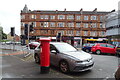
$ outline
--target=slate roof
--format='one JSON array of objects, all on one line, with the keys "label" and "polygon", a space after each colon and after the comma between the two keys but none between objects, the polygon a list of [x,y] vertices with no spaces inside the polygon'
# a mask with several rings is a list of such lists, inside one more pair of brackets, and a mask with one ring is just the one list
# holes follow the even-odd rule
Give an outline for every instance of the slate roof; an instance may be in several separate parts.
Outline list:
[{"label": "slate roof", "polygon": [[[36,10],[32,11],[27,12],[29,13],[42,14],[82,14],[80,13],[85,14],[107,14],[112,12],[99,11],[94,11],[96,12],[92,11],[58,11],[44,10]],[[22,13],[24,13],[23,11]]]}]

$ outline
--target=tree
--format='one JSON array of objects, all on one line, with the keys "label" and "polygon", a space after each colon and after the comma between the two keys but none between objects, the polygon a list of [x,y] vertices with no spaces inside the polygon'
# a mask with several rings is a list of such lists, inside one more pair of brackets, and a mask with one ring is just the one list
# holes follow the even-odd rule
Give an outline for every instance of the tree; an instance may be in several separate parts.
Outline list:
[{"label": "tree", "polygon": [[7,39],[7,35],[3,32],[3,28],[0,26],[0,40],[5,39]]},{"label": "tree", "polygon": [[4,33],[2,33],[2,39],[7,39],[7,35]]}]

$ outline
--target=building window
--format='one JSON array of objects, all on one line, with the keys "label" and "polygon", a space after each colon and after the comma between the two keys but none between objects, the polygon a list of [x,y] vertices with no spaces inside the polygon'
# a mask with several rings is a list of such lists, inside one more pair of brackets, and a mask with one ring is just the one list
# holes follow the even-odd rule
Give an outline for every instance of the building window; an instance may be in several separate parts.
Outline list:
[{"label": "building window", "polygon": [[21,35],[24,35],[24,30],[21,30]]},{"label": "building window", "polygon": [[36,19],[36,15],[31,15],[31,19]]},{"label": "building window", "polygon": [[54,30],[50,30],[51,34],[54,35]]},{"label": "building window", "polygon": [[103,20],[103,16],[100,16],[100,20]]},{"label": "building window", "polygon": [[76,27],[80,27],[80,23],[76,23]]},{"label": "building window", "polygon": [[80,36],[80,31],[76,31],[76,36]]},{"label": "building window", "polygon": [[96,23],[93,23],[93,28],[96,28],[97,27]]},{"label": "building window", "polygon": [[91,23],[91,28],[96,28],[97,26],[97,24],[95,23]]},{"label": "building window", "polygon": [[40,19],[48,19],[50,17],[47,15],[40,15]]},{"label": "building window", "polygon": [[23,22],[21,22],[21,26],[24,26],[26,24]]},{"label": "building window", "polygon": [[97,20],[97,16],[91,16],[91,20]]},{"label": "building window", "polygon": [[70,20],[72,19],[73,21],[74,17],[73,15],[69,15],[68,14],[67,19],[71,19]]},{"label": "building window", "polygon": [[62,33],[60,34],[64,35],[64,31],[62,30],[57,33]]},{"label": "building window", "polygon": [[58,15],[58,19],[65,19],[65,15]]},{"label": "building window", "polygon": [[88,23],[84,23],[84,28],[88,28]]},{"label": "building window", "polygon": [[74,23],[72,21],[71,23],[67,23],[67,27],[74,27]]},{"label": "building window", "polygon": [[55,19],[55,16],[54,15],[50,15],[50,19]]},{"label": "building window", "polygon": [[67,32],[66,30],[66,34],[70,36],[74,35],[73,34],[73,31],[72,30],[68,30]]},{"label": "building window", "polygon": [[81,16],[76,16],[76,20],[80,20],[81,18]]},{"label": "building window", "polygon": [[64,23],[62,22],[58,22],[58,27],[64,27]]},{"label": "building window", "polygon": [[84,20],[88,20],[88,16],[84,16]]},{"label": "building window", "polygon": [[100,24],[100,28],[103,28],[103,26],[101,22]]},{"label": "building window", "polygon": [[44,15],[40,15],[40,19],[44,19]]},{"label": "building window", "polygon": [[84,36],[88,36],[88,31],[84,31]]},{"label": "building window", "polygon": [[50,27],[55,27],[55,23],[54,22],[50,22]]},{"label": "building window", "polygon": [[90,36],[96,36],[97,34],[97,32],[95,31],[91,31],[90,34]]},{"label": "building window", "polygon": [[98,35],[102,36],[106,36],[106,32],[104,31],[102,31],[98,33],[100,34]]},{"label": "building window", "polygon": [[40,25],[40,27],[48,27],[48,22],[41,22]]},{"label": "building window", "polygon": [[48,27],[48,22],[44,22],[44,27]]},{"label": "building window", "polygon": [[44,26],[44,22],[40,22],[40,27],[43,27]]},{"label": "building window", "polygon": [[21,15],[21,19],[25,19],[25,15]]},{"label": "building window", "polygon": [[48,34],[48,30],[40,30],[40,33],[43,34]]},{"label": "building window", "polygon": [[46,14],[44,19],[48,19],[49,16],[47,15]]},{"label": "building window", "polygon": [[36,22],[33,22],[33,27],[36,27]]}]

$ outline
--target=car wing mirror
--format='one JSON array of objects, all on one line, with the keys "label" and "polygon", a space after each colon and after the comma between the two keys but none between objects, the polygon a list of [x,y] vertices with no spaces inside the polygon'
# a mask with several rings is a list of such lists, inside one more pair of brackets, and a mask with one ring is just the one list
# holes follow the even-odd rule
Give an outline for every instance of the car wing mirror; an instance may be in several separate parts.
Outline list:
[{"label": "car wing mirror", "polygon": [[56,50],[53,50],[50,52],[56,54],[57,53]]}]

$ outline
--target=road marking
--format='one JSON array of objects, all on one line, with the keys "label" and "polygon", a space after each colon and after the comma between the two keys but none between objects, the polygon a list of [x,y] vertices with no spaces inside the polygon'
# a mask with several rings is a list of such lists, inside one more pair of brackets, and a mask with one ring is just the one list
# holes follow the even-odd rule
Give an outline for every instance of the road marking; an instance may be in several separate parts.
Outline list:
[{"label": "road marking", "polygon": [[23,51],[25,52],[21,51],[17,51],[19,52],[11,53],[0,54],[0,56],[4,56],[13,55],[25,54],[28,52]]},{"label": "road marking", "polygon": [[27,60],[33,59],[33,55],[29,55],[29,56],[23,59],[26,61],[29,61]]},{"label": "road marking", "polygon": [[99,69],[99,71],[102,71],[102,69]]},{"label": "road marking", "polygon": [[14,55],[9,55],[11,56],[21,60],[25,62],[25,60]]}]

